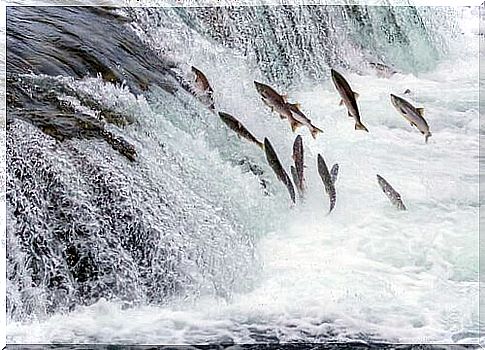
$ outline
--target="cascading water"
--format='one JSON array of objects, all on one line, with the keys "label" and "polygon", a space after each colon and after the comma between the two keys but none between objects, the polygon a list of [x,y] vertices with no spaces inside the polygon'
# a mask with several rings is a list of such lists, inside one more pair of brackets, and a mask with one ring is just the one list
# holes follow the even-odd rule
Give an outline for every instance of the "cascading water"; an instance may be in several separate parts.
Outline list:
[{"label": "cascading water", "polygon": [[[182,8],[9,8],[7,12],[7,283],[8,341],[12,343],[68,342],[73,343],[179,343],[289,341],[403,341],[466,342],[478,338],[478,253],[474,247],[478,244],[478,39],[474,28],[465,28],[459,20],[477,19],[474,9],[341,6],[264,6],[254,7]],[[284,186],[279,183],[259,148],[239,138],[189,92],[191,65],[203,70],[215,91],[216,109],[234,115],[260,139],[268,136],[287,170],[291,163],[291,147],[296,134],[262,103],[252,81],[263,81],[288,94],[324,133],[314,141],[303,127],[297,131],[303,136],[308,191],[306,200],[291,207]],[[361,114],[371,133],[355,132],[329,77],[331,66],[343,72],[359,95]],[[389,100],[389,93],[402,94],[407,88],[414,104],[423,105],[433,134],[429,144],[395,112]],[[324,155],[329,164],[339,163],[336,209],[327,217],[328,201],[315,166],[318,152]],[[409,209],[405,213],[393,210],[376,182],[379,173],[397,187]],[[386,64],[397,72],[389,78],[378,78],[372,63]]]},{"label": "cascading water", "polygon": [[182,8],[140,10],[136,8],[129,10],[138,19],[137,24],[151,46],[161,50],[165,55],[175,51],[178,55],[185,44],[195,42],[203,47],[192,50],[182,50],[184,55],[207,57],[214,48],[211,44],[215,41],[230,49],[232,53],[251,62],[248,66],[257,67],[269,80],[286,85],[298,85],[302,79],[309,79],[313,82],[329,77],[328,66],[338,66],[356,70],[364,70],[369,62],[382,62],[411,73],[433,68],[441,55],[447,51],[449,42],[458,34],[454,26],[454,12],[449,8],[440,9],[440,18],[436,19],[436,10],[411,7],[397,7],[390,11],[388,6],[355,6],[277,6]]}]

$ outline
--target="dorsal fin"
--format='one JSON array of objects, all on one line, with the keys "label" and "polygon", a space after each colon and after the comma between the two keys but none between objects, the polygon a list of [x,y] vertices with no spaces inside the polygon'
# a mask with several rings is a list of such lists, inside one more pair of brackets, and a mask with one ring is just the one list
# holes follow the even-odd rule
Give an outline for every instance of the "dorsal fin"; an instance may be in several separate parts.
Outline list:
[{"label": "dorsal fin", "polygon": [[286,94],[281,95],[282,98],[285,103],[287,103],[288,99],[288,95]]},{"label": "dorsal fin", "polygon": [[356,92],[354,91],[353,93],[356,100],[360,95]]},{"label": "dorsal fin", "polygon": [[301,105],[299,105],[301,104],[297,102],[295,103],[288,103],[289,105],[298,110],[300,110]]},{"label": "dorsal fin", "polygon": [[425,108],[418,108],[416,109],[418,113],[421,117],[424,117],[425,110],[423,109]]}]

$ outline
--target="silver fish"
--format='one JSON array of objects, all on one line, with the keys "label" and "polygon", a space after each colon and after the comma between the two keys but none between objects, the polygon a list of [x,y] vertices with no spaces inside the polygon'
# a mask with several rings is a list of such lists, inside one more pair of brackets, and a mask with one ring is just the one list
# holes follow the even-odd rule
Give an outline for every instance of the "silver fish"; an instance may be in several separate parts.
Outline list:
[{"label": "silver fish", "polygon": [[254,81],[255,86],[258,92],[261,96],[264,103],[270,108],[272,112],[275,112],[279,114],[281,119],[288,119],[291,125],[292,131],[295,131],[297,127],[301,125],[294,117],[292,112],[287,102],[287,96],[281,95],[268,85]]},{"label": "silver fish", "polygon": [[317,161],[318,171],[320,176],[323,182],[325,189],[326,193],[329,195],[330,201],[330,206],[329,213],[332,211],[335,206],[336,200],[336,192],[335,187],[330,174],[328,170],[327,166],[323,158],[319,153],[318,155],[318,163]]},{"label": "silver fish", "polygon": [[228,127],[234,131],[240,136],[259,146],[261,149],[265,149],[263,143],[256,139],[245,127],[245,126],[232,116],[228,114],[223,112],[218,113],[221,119]]},{"label": "silver fish", "polygon": [[293,153],[292,157],[295,164],[294,168],[296,176],[296,181],[294,176],[293,176],[295,184],[300,195],[303,196],[305,190],[304,179],[304,154],[302,138],[299,134],[295,139],[293,146]]},{"label": "silver fish", "polygon": [[402,210],[406,210],[406,208],[403,202],[399,193],[381,176],[377,174],[377,179],[380,186],[383,191],[387,196],[391,202],[397,209]]},{"label": "silver fish", "polygon": [[195,75],[195,85],[197,89],[197,96],[200,101],[206,105],[210,110],[215,111],[215,105],[213,95],[213,90],[208,81],[205,75],[198,69],[193,66],[190,68]]},{"label": "silver fish", "polygon": [[293,185],[288,175],[281,164],[276,153],[273,148],[271,144],[267,138],[265,138],[264,143],[264,147],[267,160],[279,180],[284,183],[288,190],[291,199],[294,204],[295,202],[295,193]]},{"label": "silver fish", "polygon": [[375,62],[369,62],[368,64],[375,70],[379,78],[380,77],[385,78],[389,78],[393,75],[397,73],[397,71],[393,68],[384,64]]},{"label": "silver fish", "polygon": [[347,108],[349,116],[355,119],[355,130],[364,130],[368,132],[368,129],[362,124],[356,100],[358,94],[353,91],[348,83],[342,75],[336,71],[332,69],[331,72],[332,78],[337,90],[341,96],[341,100],[340,104],[344,104]]},{"label": "silver fish", "polygon": [[432,135],[429,129],[429,127],[424,117],[424,108],[416,108],[404,99],[395,95],[391,94],[391,101],[393,105],[401,115],[411,123],[411,125],[416,127],[425,137],[425,142],[428,143],[428,138]]}]

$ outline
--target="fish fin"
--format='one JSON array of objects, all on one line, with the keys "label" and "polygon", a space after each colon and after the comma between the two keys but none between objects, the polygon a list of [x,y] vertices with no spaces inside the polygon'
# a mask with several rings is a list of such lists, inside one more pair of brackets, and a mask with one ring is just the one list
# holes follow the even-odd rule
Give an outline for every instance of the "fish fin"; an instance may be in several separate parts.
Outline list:
[{"label": "fish fin", "polygon": [[432,132],[428,132],[425,136],[425,143],[428,143],[428,138],[433,135],[430,133]]},{"label": "fish fin", "polygon": [[421,117],[424,117],[424,112],[425,114],[424,108],[418,108],[416,109],[418,113]]},{"label": "fish fin", "polygon": [[339,103],[339,106],[342,106],[344,103],[343,99],[341,99]]},{"label": "fish fin", "polygon": [[287,103],[288,99],[288,95],[286,94],[281,95],[282,98],[285,103]]},{"label": "fish fin", "polygon": [[369,132],[367,128],[361,123],[356,123],[355,126],[355,130],[366,130],[364,131]]},{"label": "fish fin", "polygon": [[356,100],[360,95],[356,92],[354,91],[353,93]]},{"label": "fish fin", "polygon": [[274,107],[267,102],[264,98],[261,98],[262,102],[266,105],[271,109],[271,112],[274,112]]},{"label": "fish fin", "polygon": [[297,103],[292,104],[292,106],[299,110],[300,110],[301,106],[301,104],[299,102],[295,102]]},{"label": "fish fin", "polygon": [[262,150],[264,151],[265,150],[264,143],[258,141],[257,145],[258,143],[258,145],[261,149]]},{"label": "fish fin", "polygon": [[416,127],[418,126],[413,122],[410,122],[410,125]]},{"label": "fish fin", "polygon": [[295,132],[298,127],[300,126],[298,122],[296,121],[292,121],[291,123],[290,121],[292,131]]},{"label": "fish fin", "polygon": [[348,117],[353,118],[352,114],[349,112],[348,113]]},{"label": "fish fin", "polygon": [[281,120],[282,119],[286,119],[287,117],[281,114],[280,115]]},{"label": "fish fin", "polygon": [[318,128],[313,126],[311,130],[311,134],[314,139],[316,139],[317,134],[319,133],[323,133],[323,131],[322,130]]}]

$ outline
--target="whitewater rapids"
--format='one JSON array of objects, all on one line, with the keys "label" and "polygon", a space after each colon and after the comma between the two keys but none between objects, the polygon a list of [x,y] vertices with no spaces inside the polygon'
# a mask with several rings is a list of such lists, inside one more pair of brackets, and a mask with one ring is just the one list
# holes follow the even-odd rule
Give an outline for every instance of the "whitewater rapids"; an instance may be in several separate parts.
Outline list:
[{"label": "whitewater rapids", "polygon": [[[212,172],[215,180],[199,191],[217,191],[234,201],[241,192],[241,216],[256,237],[255,249],[258,259],[248,285],[240,279],[234,293],[220,295],[201,292],[197,298],[174,298],[164,306],[144,305],[128,307],[122,302],[102,299],[89,306],[77,306],[74,311],[27,321],[8,321],[7,343],[109,343],[188,344],[226,341],[240,343],[348,340],[414,342],[470,342],[478,340],[478,265],[479,185],[478,48],[477,29],[463,27],[463,33],[452,44],[449,55],[428,71],[417,73],[398,73],[386,80],[370,72],[343,72],[353,89],[360,94],[358,101],[363,121],[370,133],[354,131],[354,122],[348,116],[331,81],[304,79],[286,89],[291,102],[300,102],[303,110],[324,133],[313,140],[305,127],[297,131],[303,136],[308,194],[305,202],[291,208],[286,190],[271,173],[264,174],[271,182],[272,196],[263,196],[256,180],[227,161],[228,153],[224,153],[224,137],[211,138],[212,115],[194,100],[187,102],[192,110],[201,110],[198,116],[180,116],[181,106],[158,90],[145,98],[135,98],[120,87],[113,87],[98,78],[87,78],[80,84],[100,94],[121,96],[129,108],[152,111],[142,126],[152,139],[141,153],[141,159],[156,159],[156,140],[172,126],[175,130],[164,139],[168,146],[194,159],[194,172]],[[205,71],[214,90],[218,109],[238,117],[256,137],[270,139],[286,169],[291,165],[291,147],[296,134],[291,133],[288,123],[270,112],[260,100],[253,86],[253,80],[265,81],[253,61],[213,42],[197,36],[184,47],[176,43],[183,38],[173,38],[172,55]],[[390,103],[389,93],[401,95],[410,88],[409,99],[418,107],[423,107],[432,135],[427,145],[421,134],[401,117]],[[329,165],[339,163],[340,169],[336,185],[337,201],[335,210],[327,217],[328,201],[316,169],[317,153],[322,153]],[[379,187],[375,174],[385,177],[401,195],[408,211],[395,211]],[[251,144],[240,146],[257,161],[264,162],[264,156]],[[138,129],[126,132],[139,141]],[[236,145],[231,141],[230,155],[234,155]],[[160,115],[167,117],[157,125]]]}]

